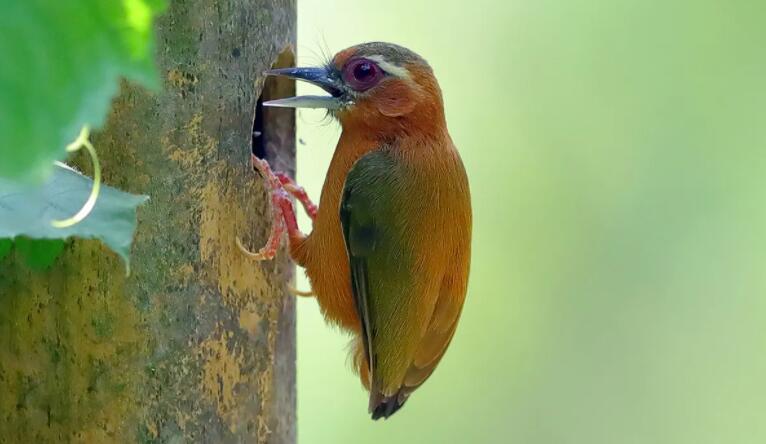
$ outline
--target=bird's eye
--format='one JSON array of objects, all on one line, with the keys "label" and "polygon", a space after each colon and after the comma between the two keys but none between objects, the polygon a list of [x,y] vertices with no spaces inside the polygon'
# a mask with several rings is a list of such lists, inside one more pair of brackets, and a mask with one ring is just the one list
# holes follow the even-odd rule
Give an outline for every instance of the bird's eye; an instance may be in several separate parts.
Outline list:
[{"label": "bird's eye", "polygon": [[374,65],[364,62],[356,65],[353,72],[354,78],[358,81],[367,81],[371,77],[375,75],[375,71]]},{"label": "bird's eye", "polygon": [[382,70],[373,62],[366,59],[356,59],[347,64],[343,70],[343,80],[356,91],[365,91],[376,85],[382,77]]}]

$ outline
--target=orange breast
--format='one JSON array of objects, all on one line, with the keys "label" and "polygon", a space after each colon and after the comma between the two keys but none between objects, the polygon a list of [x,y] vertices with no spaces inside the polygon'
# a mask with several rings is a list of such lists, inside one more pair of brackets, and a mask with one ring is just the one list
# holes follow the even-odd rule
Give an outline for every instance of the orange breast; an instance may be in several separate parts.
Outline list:
[{"label": "orange breast", "polygon": [[360,331],[360,322],[356,313],[351,290],[350,274],[339,215],[340,202],[346,177],[350,169],[358,159],[378,146],[374,141],[352,136],[353,132],[344,132],[338,143],[322,190],[317,217],[311,234],[301,243],[291,247],[291,255],[298,265],[304,267],[321,309],[327,320],[355,333]]}]

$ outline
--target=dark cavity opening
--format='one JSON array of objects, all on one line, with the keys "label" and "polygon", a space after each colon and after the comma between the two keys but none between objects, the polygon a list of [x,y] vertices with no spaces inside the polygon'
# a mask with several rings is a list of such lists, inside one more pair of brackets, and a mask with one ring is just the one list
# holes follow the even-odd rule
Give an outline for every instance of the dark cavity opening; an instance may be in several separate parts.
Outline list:
[{"label": "dark cavity opening", "polygon": [[263,94],[258,98],[256,106],[252,135],[252,153],[257,157],[262,159],[266,157],[266,153],[263,134],[264,134],[263,111]]},{"label": "dark cavity opening", "polygon": [[[252,143],[252,152],[256,157],[268,160],[276,171],[293,172],[295,149],[295,113],[293,109],[264,107],[263,102],[275,99],[295,96],[295,84],[293,80],[279,77],[266,77],[260,97],[257,101],[253,120]],[[290,49],[286,49],[278,57],[272,68],[294,67],[294,55]]]}]

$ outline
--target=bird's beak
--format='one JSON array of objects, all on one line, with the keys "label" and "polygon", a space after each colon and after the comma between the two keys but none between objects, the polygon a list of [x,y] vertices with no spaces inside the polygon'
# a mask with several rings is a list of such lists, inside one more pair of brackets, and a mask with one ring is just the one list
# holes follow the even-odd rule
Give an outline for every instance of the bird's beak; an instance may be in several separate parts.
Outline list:
[{"label": "bird's beak", "polygon": [[337,109],[341,107],[342,102],[340,98],[342,91],[338,81],[331,77],[329,71],[325,68],[297,68],[284,68],[265,71],[265,75],[282,76],[304,81],[318,86],[332,95],[328,96],[319,96],[311,95],[292,97],[268,101],[263,103],[266,106],[298,108],[310,108]]}]

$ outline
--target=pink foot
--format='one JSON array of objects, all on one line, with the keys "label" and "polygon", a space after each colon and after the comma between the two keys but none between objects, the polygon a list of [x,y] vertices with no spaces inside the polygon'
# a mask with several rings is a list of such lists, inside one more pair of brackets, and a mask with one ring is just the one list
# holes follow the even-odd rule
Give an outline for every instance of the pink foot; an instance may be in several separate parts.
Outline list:
[{"label": "pink foot", "polygon": [[313,222],[316,219],[318,208],[310,199],[303,187],[299,185],[292,179],[283,172],[277,172],[275,175],[283,186],[285,190],[297,199],[302,205],[304,209]]},{"label": "pink foot", "polygon": [[300,231],[297,224],[294,208],[289,196],[292,195],[299,199],[313,221],[316,216],[317,208],[309,199],[304,190],[283,173],[274,173],[266,161],[253,156],[251,160],[254,168],[259,171],[266,180],[270,190],[272,208],[271,208],[273,223],[269,238],[264,246],[257,252],[251,252],[242,245],[240,239],[236,239],[238,247],[248,256],[256,260],[269,260],[273,259],[280,245],[282,235],[287,231],[290,241],[299,240],[305,237]]}]

